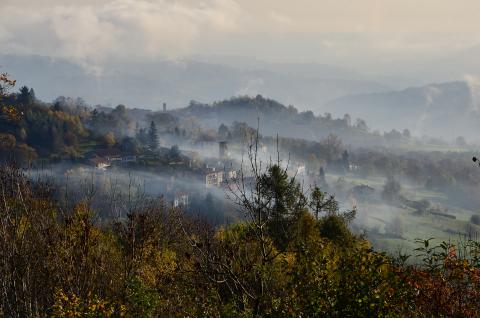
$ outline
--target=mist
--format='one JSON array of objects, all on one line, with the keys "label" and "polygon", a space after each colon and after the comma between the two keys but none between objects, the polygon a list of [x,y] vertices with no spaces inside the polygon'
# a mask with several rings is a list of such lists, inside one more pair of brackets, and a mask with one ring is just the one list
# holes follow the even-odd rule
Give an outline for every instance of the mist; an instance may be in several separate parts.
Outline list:
[{"label": "mist", "polygon": [[[479,149],[480,89],[480,35],[475,14],[480,8],[477,2],[465,0],[454,5],[429,1],[419,4],[413,1],[391,2],[365,1],[361,3],[301,1],[295,5],[287,1],[261,2],[227,0],[189,1],[108,0],[96,1],[21,1],[2,0],[0,14],[0,73],[7,73],[18,82],[5,93],[5,100],[22,111],[19,123],[4,126],[1,159],[6,162],[14,155],[24,167],[45,168],[64,194],[81,198],[89,191],[97,193],[94,206],[100,211],[104,208],[101,202],[118,191],[122,197],[135,196],[162,199],[168,206],[175,203],[180,193],[188,194],[190,213],[201,213],[227,223],[241,216],[225,197],[225,184],[208,185],[208,174],[240,172],[246,165],[253,141],[257,139],[257,157],[266,165],[281,160],[281,166],[300,182],[306,193],[317,185],[337,198],[344,209],[358,208],[357,220],[352,225],[358,233],[364,232],[383,249],[392,249],[391,242],[410,246],[415,237],[425,232],[447,239],[457,234],[470,234],[478,225],[471,222],[477,213],[480,176],[471,160]],[[121,199],[121,207],[102,216],[125,217],[131,208]],[[384,196],[385,189],[398,183],[400,189],[393,199]],[[222,154],[220,142],[227,147]]]},{"label": "mist", "polygon": [[[319,115],[329,112],[340,118],[346,113],[366,120],[373,130],[385,131],[409,129],[416,136],[440,137],[451,141],[461,135],[470,139],[477,135],[475,129],[478,104],[477,77],[480,73],[478,58],[480,35],[475,28],[476,18],[471,13],[479,10],[477,2],[465,0],[454,7],[429,1],[419,6],[410,1],[401,3],[368,1],[364,3],[344,6],[338,3],[302,1],[297,6],[281,1],[272,6],[266,1],[253,5],[249,1],[211,0],[200,3],[189,1],[131,1],[127,0],[71,1],[67,4],[56,0],[30,2],[3,0],[0,12],[0,67],[0,71],[15,74],[18,84],[36,88],[40,99],[50,101],[60,95],[84,98],[89,103],[115,106],[122,103],[130,107],[160,110],[165,101],[170,109],[185,107],[193,100],[208,104],[235,96],[255,96],[259,94]],[[438,129],[437,122],[452,118],[446,106],[453,113],[460,113],[448,129]],[[446,25],[437,21],[450,21]],[[460,82],[466,89],[458,88]],[[392,112],[399,116],[388,116]]]}]

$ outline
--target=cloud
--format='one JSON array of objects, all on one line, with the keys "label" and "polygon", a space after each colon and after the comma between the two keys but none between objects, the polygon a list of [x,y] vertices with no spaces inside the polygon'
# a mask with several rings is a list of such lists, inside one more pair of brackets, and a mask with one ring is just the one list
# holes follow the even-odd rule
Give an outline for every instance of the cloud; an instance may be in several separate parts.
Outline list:
[{"label": "cloud", "polygon": [[293,19],[286,15],[282,13],[280,13],[276,11],[272,11],[271,13],[270,11],[269,17],[271,20],[280,26],[285,26],[290,27],[295,24],[295,21]]},{"label": "cloud", "polygon": [[192,54],[244,55],[273,60],[292,60],[332,62],[344,65],[346,61],[363,67],[378,66],[378,61],[385,60],[388,66],[394,58],[413,60],[420,55],[443,54],[449,50],[460,50],[476,44],[480,41],[477,14],[480,4],[477,0],[460,0],[454,4],[450,1],[424,0],[421,5],[415,0],[364,0],[360,1],[342,0],[299,0],[295,2],[288,0],[67,0],[0,0],[0,53],[25,54],[36,54],[71,59],[95,72],[100,72],[105,62],[114,59],[176,58]]},{"label": "cloud", "polygon": [[23,54],[37,54],[72,59],[84,65],[100,65],[104,60],[112,57],[125,58],[170,57],[190,53],[196,41],[200,41],[201,35],[207,33],[223,33],[234,32],[237,28],[236,21],[241,14],[239,6],[232,0],[213,0],[193,2],[186,1],[150,0],[112,0],[100,1],[93,6],[88,0],[84,4],[80,2],[50,1],[30,8],[12,4],[4,6],[0,12],[0,44],[4,53]]}]

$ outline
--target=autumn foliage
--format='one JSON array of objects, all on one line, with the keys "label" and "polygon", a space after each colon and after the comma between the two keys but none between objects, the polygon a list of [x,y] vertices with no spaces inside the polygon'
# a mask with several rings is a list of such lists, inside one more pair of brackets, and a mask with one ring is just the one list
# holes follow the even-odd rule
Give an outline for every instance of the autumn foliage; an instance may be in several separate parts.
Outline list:
[{"label": "autumn foliage", "polygon": [[[66,209],[56,202],[53,188],[47,183],[29,180],[19,170],[3,166],[0,171],[1,214],[0,235],[0,308],[2,315],[10,317],[296,317],[386,317],[411,316],[476,317],[479,307],[479,245],[470,241],[462,248],[447,244],[431,247],[429,241],[422,241],[418,250],[420,263],[412,265],[373,250],[367,241],[348,232],[345,215],[328,209],[316,219],[308,209],[300,209],[288,216],[287,235],[278,240],[270,234],[276,226],[263,232],[254,219],[216,228],[207,222],[186,216],[180,211],[166,207],[162,200],[152,200],[140,210],[132,210],[125,219],[100,221],[85,201],[80,201]],[[336,239],[328,238],[333,232],[337,233]],[[265,180],[276,179],[267,173]],[[323,228],[329,218],[328,232]],[[341,241],[338,235],[345,235]]]},{"label": "autumn foliage", "polygon": [[[340,211],[336,200],[317,187],[307,196],[294,178],[290,177],[277,161],[261,169],[254,152],[249,152],[253,182],[245,183],[243,177],[229,185],[228,196],[236,205],[241,215],[240,221],[234,224],[216,226],[167,206],[161,198],[144,199],[143,204],[128,209],[128,213],[115,218],[101,219],[102,211],[94,210],[86,197],[73,202],[60,202],[56,187],[44,180],[34,180],[15,167],[0,165],[0,316],[11,317],[476,317],[480,311],[480,243],[468,240],[457,246],[445,243],[431,247],[431,240],[419,241],[416,258],[409,262],[406,256],[393,257],[373,250],[368,241],[350,231],[349,222],[355,217],[355,211]],[[68,116],[54,109],[28,114],[16,121],[17,111],[7,108],[0,111],[2,118],[12,129],[11,133],[0,134],[0,147],[11,150],[20,147],[33,157],[35,151],[22,142],[22,126],[34,131],[44,129],[32,122],[43,117],[45,111],[64,127],[76,126],[79,137],[85,133],[76,116]],[[3,89],[15,84],[0,74],[0,98]],[[58,140],[64,150],[68,148],[67,133]],[[54,123],[50,129],[57,135]]]}]

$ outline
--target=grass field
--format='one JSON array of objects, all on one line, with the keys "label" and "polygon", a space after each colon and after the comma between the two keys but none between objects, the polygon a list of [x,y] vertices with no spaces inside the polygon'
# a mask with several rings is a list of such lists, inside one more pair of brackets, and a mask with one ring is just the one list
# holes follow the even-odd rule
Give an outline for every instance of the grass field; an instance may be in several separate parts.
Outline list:
[{"label": "grass field", "polygon": [[[447,210],[445,213],[457,217],[455,219],[429,213],[418,215],[414,209],[404,206],[394,206],[387,204],[381,200],[381,194],[386,178],[379,177],[364,178],[360,176],[351,174],[327,174],[326,178],[331,190],[335,191],[339,178],[343,179],[343,188],[347,190],[357,185],[365,184],[375,189],[374,198],[365,202],[354,202],[358,210],[356,225],[365,230],[377,248],[394,253],[400,250],[414,255],[413,249],[417,247],[415,240],[433,238],[432,243],[438,243],[445,241],[457,242],[461,235],[473,230],[480,231],[480,227],[470,224],[469,220],[474,212],[451,204],[445,194],[428,190],[420,186],[402,183],[401,194],[410,200],[417,200],[427,199],[434,205],[438,205]],[[389,227],[392,222],[397,222],[402,229],[401,237],[393,237],[389,231]],[[347,200],[341,205],[345,208],[351,208],[352,203]]]}]

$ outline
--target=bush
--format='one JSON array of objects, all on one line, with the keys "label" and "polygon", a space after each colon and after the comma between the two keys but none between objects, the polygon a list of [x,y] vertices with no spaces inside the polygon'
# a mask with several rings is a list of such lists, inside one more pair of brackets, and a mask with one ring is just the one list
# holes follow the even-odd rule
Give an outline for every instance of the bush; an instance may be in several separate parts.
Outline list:
[{"label": "bush", "polygon": [[326,238],[336,243],[343,245],[350,245],[353,240],[353,236],[348,227],[345,220],[339,215],[332,214],[326,216],[320,220],[318,225],[321,236]]},{"label": "bush", "polygon": [[470,219],[470,223],[477,225],[480,225],[480,216],[476,214],[474,215],[472,215]]}]

